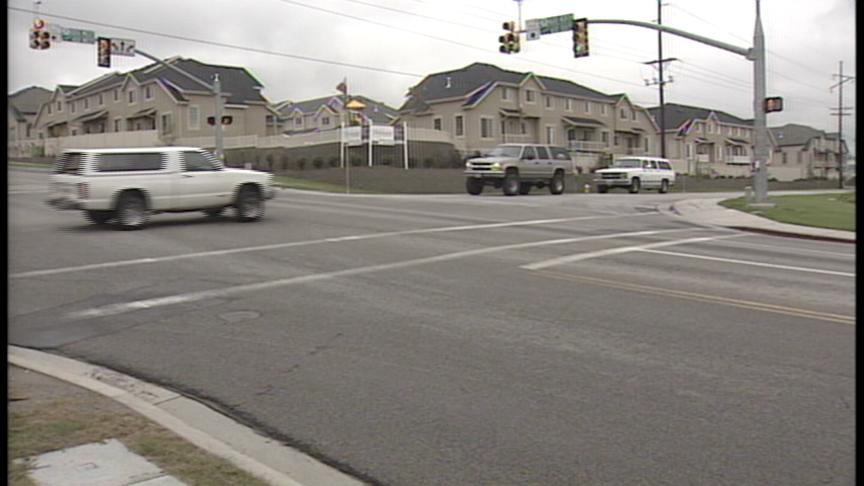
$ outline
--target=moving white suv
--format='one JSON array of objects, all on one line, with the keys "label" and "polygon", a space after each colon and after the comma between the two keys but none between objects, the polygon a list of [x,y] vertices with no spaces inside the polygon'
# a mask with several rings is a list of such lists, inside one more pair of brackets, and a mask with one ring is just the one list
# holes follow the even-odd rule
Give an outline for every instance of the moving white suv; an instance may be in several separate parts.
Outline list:
[{"label": "moving white suv", "polygon": [[610,187],[627,187],[631,193],[637,193],[642,189],[656,189],[661,193],[666,193],[675,182],[675,174],[670,162],[666,159],[651,157],[624,157],[614,161],[610,167],[596,171],[594,182],[599,193],[606,193]]},{"label": "moving white suv", "polygon": [[218,216],[226,207],[234,207],[239,221],[256,221],[264,215],[264,201],[273,197],[272,174],[258,171],[226,168],[207,151],[193,147],[157,147],[149,148],[67,150],[59,156],[51,182],[51,195],[46,202],[57,209],[83,211],[91,222],[103,224],[115,219],[120,229],[140,229],[145,225],[150,214],[169,212],[202,211],[209,216]]}]

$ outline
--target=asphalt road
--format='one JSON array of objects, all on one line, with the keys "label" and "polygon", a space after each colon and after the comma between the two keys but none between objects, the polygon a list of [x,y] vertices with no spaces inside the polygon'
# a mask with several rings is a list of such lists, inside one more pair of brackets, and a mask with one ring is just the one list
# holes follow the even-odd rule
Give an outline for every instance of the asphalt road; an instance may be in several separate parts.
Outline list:
[{"label": "asphalt road", "polygon": [[46,349],[113,368],[187,392],[280,439],[374,483],[398,485],[599,485],[624,484],[801,485],[854,483],[855,246],[744,233],[689,225],[655,210],[685,196],[612,193],[517,196],[350,196],[281,191],[261,222],[242,225],[228,216],[209,220],[199,213],[155,216],[144,231],[124,232],[88,225],[79,213],[54,211],[43,204],[47,173],[11,171],[9,191],[9,339],[12,344]]}]

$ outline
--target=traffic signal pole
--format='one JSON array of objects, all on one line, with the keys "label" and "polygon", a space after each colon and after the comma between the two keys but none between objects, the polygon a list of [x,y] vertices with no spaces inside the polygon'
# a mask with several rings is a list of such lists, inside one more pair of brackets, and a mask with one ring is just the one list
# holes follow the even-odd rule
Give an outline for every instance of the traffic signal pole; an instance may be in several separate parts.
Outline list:
[{"label": "traffic signal pole", "polygon": [[161,65],[178,73],[188,78],[205,87],[213,93],[215,97],[215,105],[214,109],[215,121],[214,125],[215,133],[215,154],[218,158],[222,159],[224,155],[223,144],[223,139],[222,116],[224,102],[221,95],[221,83],[218,73],[214,75],[214,83],[210,84],[187,72],[175,66],[169,64],[157,57],[136,48],[135,53],[143,56],[156,62]]},{"label": "traffic signal pole", "polygon": [[685,38],[743,56],[754,63],[754,97],[753,101],[754,115],[754,151],[753,155],[755,204],[768,204],[767,193],[767,164],[769,153],[765,108],[766,87],[764,35],[761,22],[760,7],[760,1],[756,0],[756,18],[754,32],[754,41],[752,49],[743,48],[669,27],[645,22],[628,20],[588,20],[587,24],[616,24],[631,25],[656,30]]}]

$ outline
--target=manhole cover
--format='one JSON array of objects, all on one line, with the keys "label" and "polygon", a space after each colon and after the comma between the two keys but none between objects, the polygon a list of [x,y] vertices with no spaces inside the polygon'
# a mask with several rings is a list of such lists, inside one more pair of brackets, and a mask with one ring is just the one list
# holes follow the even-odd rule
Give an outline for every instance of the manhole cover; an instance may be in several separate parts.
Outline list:
[{"label": "manhole cover", "polygon": [[254,319],[260,317],[260,313],[256,311],[245,310],[243,311],[237,311],[225,313],[220,315],[219,317],[226,321],[233,323]]}]

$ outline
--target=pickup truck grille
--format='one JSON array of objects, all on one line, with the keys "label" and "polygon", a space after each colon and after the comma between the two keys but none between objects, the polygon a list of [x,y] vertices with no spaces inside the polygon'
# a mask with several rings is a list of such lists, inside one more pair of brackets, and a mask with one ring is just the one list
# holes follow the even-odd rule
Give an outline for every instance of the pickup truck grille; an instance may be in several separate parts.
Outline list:
[{"label": "pickup truck grille", "polygon": [[491,171],[491,163],[475,162],[473,162],[469,170],[481,172],[481,171],[484,172]]}]

